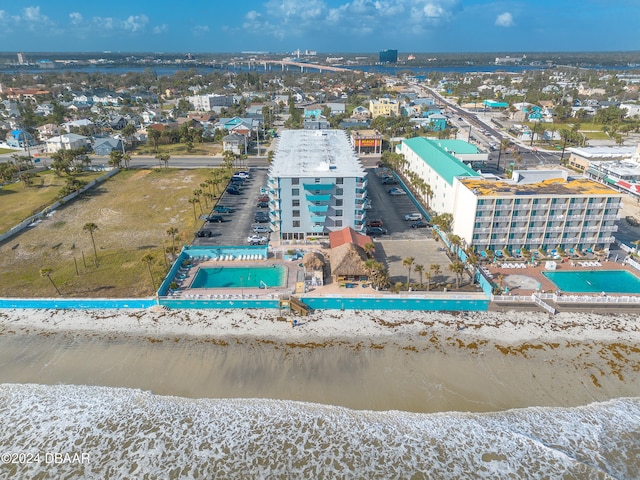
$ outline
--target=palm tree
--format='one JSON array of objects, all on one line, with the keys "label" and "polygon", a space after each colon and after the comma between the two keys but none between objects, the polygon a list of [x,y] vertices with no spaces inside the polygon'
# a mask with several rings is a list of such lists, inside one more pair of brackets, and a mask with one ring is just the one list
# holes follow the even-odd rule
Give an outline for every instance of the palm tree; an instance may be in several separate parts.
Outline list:
[{"label": "palm tree", "polygon": [[449,270],[455,274],[456,276],[456,289],[459,289],[459,285],[461,276],[464,271],[464,265],[462,262],[458,261],[453,261],[449,266]]},{"label": "palm tree", "polygon": [[500,143],[499,150],[499,154],[497,162],[497,166],[496,168],[499,172],[499,168],[501,156],[504,151],[505,153],[510,143],[510,139],[506,138],[503,138]]},{"label": "palm tree", "polygon": [[365,252],[369,258],[373,258],[373,254],[375,251],[375,244],[372,242],[366,242],[368,243],[364,244],[363,248]]},{"label": "palm tree", "polygon": [[167,169],[168,167],[169,162],[170,158],[170,155],[166,153],[160,153],[162,154],[157,154],[156,157],[163,165],[164,163],[164,168]]},{"label": "palm tree", "polygon": [[178,234],[179,230],[175,227],[171,227],[167,230],[167,234],[171,237],[172,243],[172,254],[175,254],[176,249],[175,242],[175,236]]},{"label": "palm tree", "polygon": [[434,282],[436,278],[437,278],[441,271],[440,266],[439,264],[431,264],[429,268],[430,268],[430,270],[433,274]]},{"label": "palm tree", "polygon": [[427,279],[427,291],[430,291],[430,286],[432,274],[433,273],[429,270],[425,270],[424,273]]},{"label": "palm tree", "polygon": [[94,234],[95,231],[99,229],[98,225],[92,222],[87,222],[83,227],[83,231],[88,232],[91,238],[92,243],[94,252],[94,262],[97,268],[97,251],[95,243]]},{"label": "palm tree", "polygon": [[193,205],[194,219],[195,220],[197,220],[196,203],[198,203],[198,199],[196,198],[190,198],[188,201],[189,203]]},{"label": "palm tree", "polygon": [[151,264],[153,263],[154,259],[153,255],[149,253],[146,253],[141,259],[142,262],[147,264],[149,274],[151,279],[152,285],[152,290],[155,291],[155,281],[151,268]]},{"label": "palm tree", "polygon": [[61,293],[51,277],[52,272],[53,274],[53,269],[49,268],[43,268],[41,269],[40,270],[40,276],[43,277],[47,277],[55,289],[59,296]]},{"label": "palm tree", "polygon": [[402,266],[406,267],[408,268],[407,283],[407,287],[409,291],[410,289],[410,280],[411,270],[415,260],[414,257],[407,257],[402,260]]},{"label": "palm tree", "polygon": [[453,234],[449,234],[448,237],[449,241],[451,245],[451,252],[456,255],[458,255],[459,248],[462,242],[462,239],[457,235]]},{"label": "palm tree", "polygon": [[423,280],[424,266],[421,264],[416,264],[414,268],[415,272],[417,272],[419,275],[420,280],[419,284],[419,288],[422,288]]},{"label": "palm tree", "polygon": [[147,127],[147,132],[148,138],[153,142],[154,148],[154,150],[157,154],[158,150],[158,139],[159,141],[161,135],[159,131],[151,127]]}]

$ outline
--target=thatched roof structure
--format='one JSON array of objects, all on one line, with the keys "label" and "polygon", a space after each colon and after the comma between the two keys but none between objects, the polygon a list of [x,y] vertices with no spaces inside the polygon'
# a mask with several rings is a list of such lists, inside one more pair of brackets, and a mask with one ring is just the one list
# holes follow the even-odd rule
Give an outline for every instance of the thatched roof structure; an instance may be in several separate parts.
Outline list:
[{"label": "thatched roof structure", "polygon": [[325,264],[322,254],[315,252],[309,252],[304,255],[302,261],[303,264],[306,270],[322,270]]},{"label": "thatched roof structure", "polygon": [[351,243],[346,243],[336,248],[330,250],[332,275],[337,276],[353,277],[360,276],[368,276],[368,271],[365,266],[365,262],[367,258],[365,251],[360,247]]}]

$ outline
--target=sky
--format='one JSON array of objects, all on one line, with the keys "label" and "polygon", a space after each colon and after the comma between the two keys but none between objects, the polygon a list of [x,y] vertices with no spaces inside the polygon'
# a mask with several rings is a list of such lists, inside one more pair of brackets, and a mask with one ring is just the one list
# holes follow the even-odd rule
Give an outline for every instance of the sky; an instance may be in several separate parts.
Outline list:
[{"label": "sky", "polygon": [[179,3],[174,0],[108,0],[33,0],[0,0],[0,51],[165,52],[233,52],[250,51],[289,52],[308,49],[321,53],[374,52],[387,48],[404,53],[456,52],[621,51],[640,51],[640,36],[636,33],[640,12],[640,0],[277,0],[187,0]]}]

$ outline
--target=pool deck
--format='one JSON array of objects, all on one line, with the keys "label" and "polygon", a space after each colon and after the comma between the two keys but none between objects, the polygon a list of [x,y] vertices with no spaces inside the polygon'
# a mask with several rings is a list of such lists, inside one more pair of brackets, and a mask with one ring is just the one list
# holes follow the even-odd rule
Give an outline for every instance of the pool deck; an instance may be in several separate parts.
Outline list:
[{"label": "pool deck", "polygon": [[[499,283],[500,276],[502,276],[502,285],[507,277],[516,275],[529,277],[540,284],[540,291],[544,292],[553,293],[558,292],[558,287],[547,277],[543,275],[543,272],[552,272],[555,270],[546,270],[544,261],[537,262],[535,266],[529,265],[525,268],[505,268],[501,265],[507,263],[511,264],[523,262],[503,262],[485,265],[485,267],[493,277],[492,279],[494,283]],[[591,259],[593,260],[568,260],[563,262],[558,259],[555,271],[569,272],[572,271],[578,272],[608,270],[626,270],[638,277],[640,273],[628,265],[612,261]],[[516,295],[529,295],[537,291],[537,289],[517,287],[510,287],[509,293]],[[598,263],[598,266],[583,266],[584,262]],[[619,294],[607,292],[608,295],[616,296],[614,295],[625,296],[630,293],[621,293]]]}]

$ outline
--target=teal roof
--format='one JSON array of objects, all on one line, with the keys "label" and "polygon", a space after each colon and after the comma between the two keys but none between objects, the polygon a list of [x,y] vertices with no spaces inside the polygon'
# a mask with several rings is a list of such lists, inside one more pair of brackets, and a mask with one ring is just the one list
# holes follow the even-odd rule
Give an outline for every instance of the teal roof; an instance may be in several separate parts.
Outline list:
[{"label": "teal roof", "polygon": [[462,140],[431,140],[446,151],[453,152],[461,154],[478,154],[479,152],[476,146]]},{"label": "teal roof", "polygon": [[[444,140],[432,140],[422,137],[417,137],[402,141],[404,145],[411,149],[440,176],[449,184],[452,185],[454,177],[458,176],[475,177],[481,176],[472,169],[439,146],[443,144]],[[454,139],[447,142],[459,142]],[[462,144],[467,142],[458,141]]]}]

